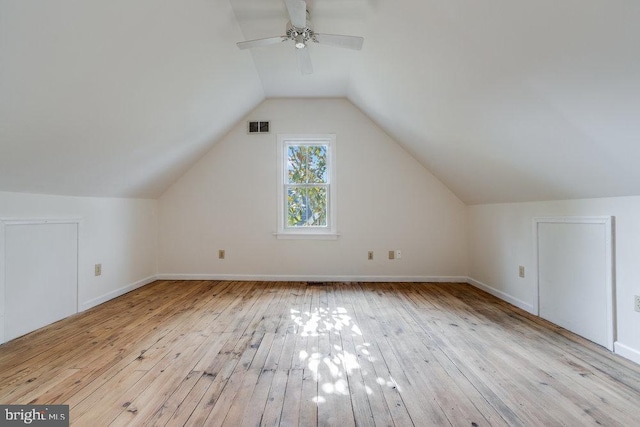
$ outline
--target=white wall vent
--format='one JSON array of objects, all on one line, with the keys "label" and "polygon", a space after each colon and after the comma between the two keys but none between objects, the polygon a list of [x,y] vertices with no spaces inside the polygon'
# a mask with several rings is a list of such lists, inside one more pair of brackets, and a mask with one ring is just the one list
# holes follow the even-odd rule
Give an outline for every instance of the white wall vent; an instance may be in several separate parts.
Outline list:
[{"label": "white wall vent", "polygon": [[266,121],[249,121],[248,124],[248,133],[250,134],[265,133],[269,133],[270,131],[270,122]]}]

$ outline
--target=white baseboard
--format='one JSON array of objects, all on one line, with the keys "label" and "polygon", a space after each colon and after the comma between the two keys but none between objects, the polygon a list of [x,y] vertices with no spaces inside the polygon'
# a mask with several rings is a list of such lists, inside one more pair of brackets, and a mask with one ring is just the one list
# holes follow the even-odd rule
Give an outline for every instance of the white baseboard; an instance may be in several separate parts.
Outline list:
[{"label": "white baseboard", "polygon": [[117,289],[101,296],[84,302],[80,304],[77,311],[81,312],[98,305],[136,289],[153,282],[158,278],[154,275]]},{"label": "white baseboard", "polygon": [[505,301],[530,313],[535,314],[534,311],[533,305],[518,299],[504,292],[494,288],[486,284],[476,280],[472,278],[467,278],[467,283],[482,290],[491,294]]},{"label": "white baseboard", "polygon": [[621,343],[617,340],[614,344],[614,352],[619,355],[628,359],[636,363],[640,364],[640,351]]},{"label": "white baseboard", "polygon": [[157,280],[219,280],[242,281],[314,281],[337,282],[440,282],[467,283],[468,278],[461,276],[347,276],[317,275],[246,275],[224,274],[165,274],[156,275]]}]

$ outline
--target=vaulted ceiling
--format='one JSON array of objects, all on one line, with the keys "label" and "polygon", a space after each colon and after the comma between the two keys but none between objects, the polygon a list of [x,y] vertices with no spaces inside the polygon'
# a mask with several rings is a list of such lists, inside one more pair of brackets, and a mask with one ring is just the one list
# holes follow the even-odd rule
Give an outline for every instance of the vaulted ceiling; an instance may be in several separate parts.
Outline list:
[{"label": "vaulted ceiling", "polygon": [[475,203],[640,195],[640,51],[640,3],[635,0],[540,0],[535,2],[442,0],[308,0],[315,31],[365,36],[364,48],[359,52],[313,44],[309,46],[315,73],[304,77],[298,72],[294,48],[290,42],[240,52],[235,42],[284,34],[288,14],[282,0],[98,0],[0,0],[0,190],[90,196],[157,197],[216,141],[266,97],[348,97],[466,203]]}]

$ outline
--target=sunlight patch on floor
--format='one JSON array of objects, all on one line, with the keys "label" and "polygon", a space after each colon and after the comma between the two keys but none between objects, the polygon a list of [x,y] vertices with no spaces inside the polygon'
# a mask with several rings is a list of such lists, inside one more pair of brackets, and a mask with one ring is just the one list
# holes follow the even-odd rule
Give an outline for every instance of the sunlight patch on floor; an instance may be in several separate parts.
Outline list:
[{"label": "sunlight patch on floor", "polygon": [[[299,336],[311,338],[331,336],[331,346],[325,349],[320,349],[316,346],[312,346],[306,350],[301,350],[298,354],[299,360],[304,363],[310,372],[314,381],[318,383],[318,395],[311,399],[318,405],[327,402],[327,397],[331,395],[338,396],[350,396],[350,379],[358,370],[363,377],[375,376],[375,382],[382,387],[396,388],[399,392],[396,382],[390,376],[386,379],[364,369],[359,362],[359,358],[365,358],[370,364],[377,361],[369,349],[371,344],[367,342],[356,345],[355,342],[360,341],[363,335],[361,330],[353,318],[344,307],[338,307],[334,309],[318,308],[311,311],[290,310],[290,317],[298,327]],[[356,353],[344,349],[342,345],[343,341],[347,340],[351,341],[354,337],[358,337],[353,343]],[[365,385],[364,390],[368,395],[372,395],[375,391]],[[330,354],[321,353],[321,350],[330,351]]]}]

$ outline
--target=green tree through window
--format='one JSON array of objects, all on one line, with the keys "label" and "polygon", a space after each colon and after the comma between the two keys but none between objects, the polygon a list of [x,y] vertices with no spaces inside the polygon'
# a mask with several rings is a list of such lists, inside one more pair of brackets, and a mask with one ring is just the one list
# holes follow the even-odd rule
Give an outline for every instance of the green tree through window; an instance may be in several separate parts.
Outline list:
[{"label": "green tree through window", "polygon": [[292,227],[327,227],[327,222],[329,182],[327,172],[327,163],[328,145],[303,145],[287,144],[287,150],[286,205],[287,217],[287,226]]}]

